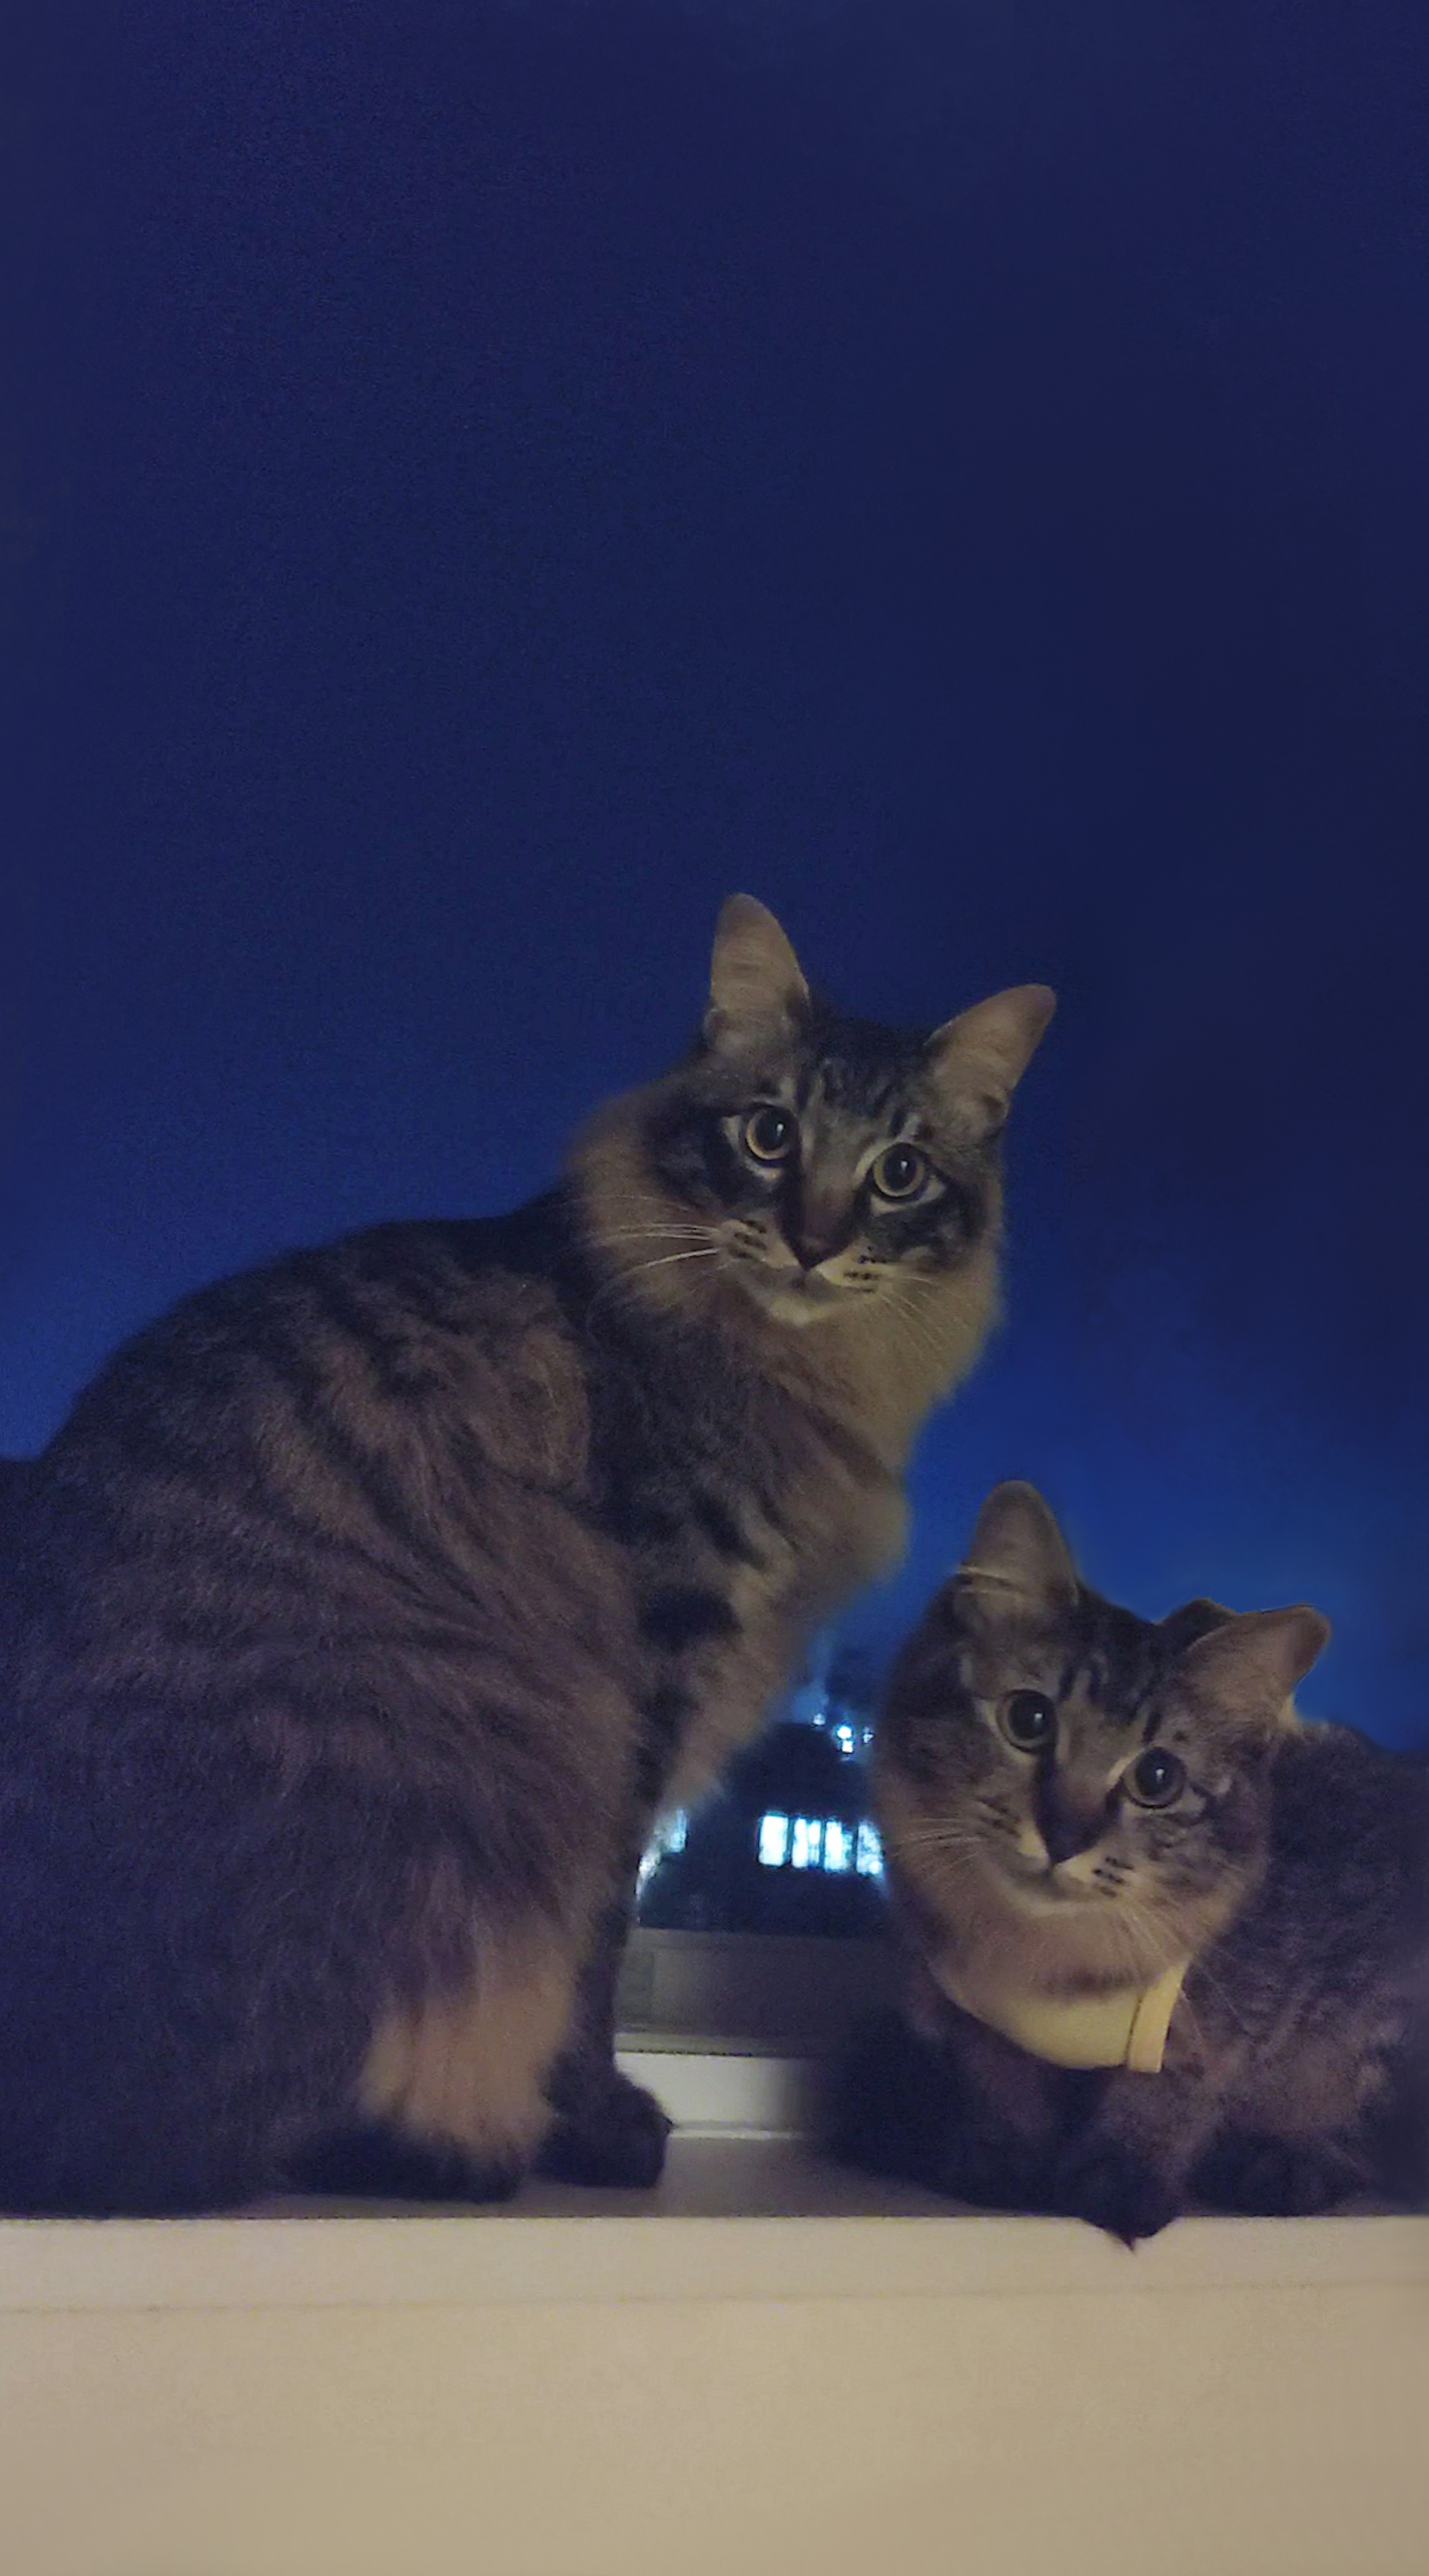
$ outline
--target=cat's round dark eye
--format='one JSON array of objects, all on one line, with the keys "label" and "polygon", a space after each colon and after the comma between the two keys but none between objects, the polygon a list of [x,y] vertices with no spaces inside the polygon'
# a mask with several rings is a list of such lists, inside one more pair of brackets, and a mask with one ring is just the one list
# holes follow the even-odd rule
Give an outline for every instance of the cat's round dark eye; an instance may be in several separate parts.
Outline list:
[{"label": "cat's round dark eye", "polygon": [[1055,1742],[1057,1728],[1056,1713],[1053,1703],[1042,1694],[1032,1691],[1021,1691],[1010,1695],[1001,1712],[1002,1729],[1009,1742],[1020,1751],[1036,1753],[1046,1750]]},{"label": "cat's round dark eye", "polygon": [[786,1160],[793,1150],[796,1139],[795,1121],[787,1111],[773,1104],[763,1104],[751,1110],[745,1117],[742,1133],[744,1147],[752,1158],[761,1163],[771,1164]]},{"label": "cat's round dark eye", "polygon": [[1123,1787],[1135,1802],[1146,1807],[1167,1807],[1178,1798],[1186,1782],[1185,1766],[1178,1757],[1162,1748],[1153,1746],[1144,1751],[1129,1767],[1123,1776]]},{"label": "cat's round dark eye", "polygon": [[929,1167],[926,1157],[914,1147],[900,1143],[888,1147],[877,1156],[871,1167],[870,1178],[879,1195],[891,1201],[906,1200],[917,1195],[927,1180]]}]

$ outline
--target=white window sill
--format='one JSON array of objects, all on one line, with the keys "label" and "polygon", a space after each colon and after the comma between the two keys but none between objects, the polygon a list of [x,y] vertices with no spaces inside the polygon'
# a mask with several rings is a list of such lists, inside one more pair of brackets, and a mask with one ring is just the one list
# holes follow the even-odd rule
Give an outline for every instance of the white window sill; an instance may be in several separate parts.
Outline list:
[{"label": "white window sill", "polygon": [[[590,2576],[863,2576],[884,2565],[905,2576],[1149,2576],[1422,2576],[1429,2464],[1422,2438],[1429,2221],[1385,2214],[1274,2222],[1189,2218],[1132,2256],[1078,2223],[966,2213],[820,2165],[798,2141],[718,2121],[674,2138],[666,2180],[652,2195],[533,2188],[502,2209],[402,2214],[295,2202],[213,2221],[0,2221],[0,2495],[10,2576]],[[681,2085],[726,2087],[715,2108],[740,2109],[738,2085],[796,2078],[729,2055],[663,2063]]]},{"label": "white window sill", "polygon": [[796,2139],[731,2131],[677,2134],[663,2183],[651,2193],[530,2186],[513,2202],[485,2209],[403,2210],[351,2203],[277,2202],[234,2217],[184,2221],[9,2221],[0,2223],[0,2316],[49,2311],[310,2309],[602,2302],[945,2298],[1017,2292],[1145,2292],[1429,2282],[1429,2218],[1372,2212],[1293,2221],[1191,2216],[1132,2254],[1080,2222],[960,2210],[917,2190],[870,2181],[820,2162]]}]

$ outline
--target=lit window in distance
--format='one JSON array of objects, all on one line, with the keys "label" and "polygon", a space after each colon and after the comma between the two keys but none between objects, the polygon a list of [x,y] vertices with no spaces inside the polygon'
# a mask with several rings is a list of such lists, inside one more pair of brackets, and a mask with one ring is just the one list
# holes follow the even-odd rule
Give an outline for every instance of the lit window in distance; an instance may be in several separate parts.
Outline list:
[{"label": "lit window in distance", "polygon": [[791,1864],[795,1869],[820,1868],[822,1859],[823,1826],[821,1822],[805,1818],[796,1818],[793,1823],[791,1853]]},{"label": "lit window in distance", "polygon": [[688,1837],[688,1817],[684,1810],[676,1810],[660,1823],[640,1862],[637,1879],[637,1894],[643,1891],[649,1879],[664,1858],[684,1851]]},{"label": "lit window in distance", "polygon": [[824,1870],[837,1874],[847,1872],[853,1865],[853,1837],[848,1827],[836,1820],[829,1820],[824,1827]]},{"label": "lit window in distance", "polygon": [[883,1865],[880,1840],[876,1828],[869,1823],[861,1823],[857,1830],[855,1867],[858,1874],[872,1877],[882,1875]]},{"label": "lit window in distance", "polygon": [[783,1866],[788,1856],[789,1838],[789,1819],[785,1815],[769,1812],[762,1817],[759,1828],[758,1857],[763,1866],[774,1868]]}]

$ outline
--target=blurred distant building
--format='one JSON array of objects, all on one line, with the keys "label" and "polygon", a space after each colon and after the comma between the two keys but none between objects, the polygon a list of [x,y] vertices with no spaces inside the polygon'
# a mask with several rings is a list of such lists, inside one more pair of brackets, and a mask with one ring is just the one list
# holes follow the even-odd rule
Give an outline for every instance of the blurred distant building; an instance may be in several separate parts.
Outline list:
[{"label": "blurred distant building", "polygon": [[876,1685],[864,1659],[845,1651],[817,1653],[792,1689],[774,1726],[733,1763],[718,1793],[691,1814],[679,1813],[665,1821],[641,1868],[640,1921],[651,1928],[849,1936],[877,1934],[883,1924],[882,1859],[868,1807],[867,1757]]}]

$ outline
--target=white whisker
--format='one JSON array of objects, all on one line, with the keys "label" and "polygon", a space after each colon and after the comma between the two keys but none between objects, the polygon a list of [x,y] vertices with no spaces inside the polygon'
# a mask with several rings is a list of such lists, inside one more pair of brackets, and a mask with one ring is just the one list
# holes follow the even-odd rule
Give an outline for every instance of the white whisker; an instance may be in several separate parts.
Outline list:
[{"label": "white whisker", "polygon": [[707,1226],[672,1222],[645,1226],[602,1229],[600,1242],[658,1239],[696,1239],[702,1241],[711,1241],[711,1229]]},{"label": "white whisker", "polygon": [[630,1264],[621,1274],[628,1278],[681,1262],[722,1257],[722,1246],[711,1245],[706,1247],[680,1251],[666,1255]]},{"label": "white whisker", "polygon": [[624,1263],[611,1271],[593,1297],[587,1312],[587,1323],[593,1322],[602,1304],[623,1296],[633,1301],[638,1295],[637,1281],[645,1274],[680,1263],[699,1260],[720,1260],[728,1263],[724,1247],[718,1244],[704,1245],[648,1259]]}]

